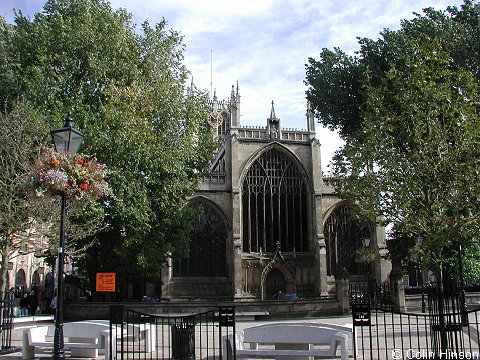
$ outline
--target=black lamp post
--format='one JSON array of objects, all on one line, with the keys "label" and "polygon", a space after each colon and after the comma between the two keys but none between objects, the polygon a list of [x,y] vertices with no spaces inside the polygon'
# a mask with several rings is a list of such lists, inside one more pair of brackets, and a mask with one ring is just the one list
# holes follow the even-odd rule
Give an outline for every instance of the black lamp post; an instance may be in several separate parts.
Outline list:
[{"label": "black lamp post", "polygon": [[[63,302],[64,280],[63,276],[64,270],[64,258],[65,232],[64,228],[66,215],[66,195],[62,191],[61,199],[60,235],[58,253],[57,286],[57,297],[54,342],[54,350],[53,359],[65,359],[64,347],[63,324]],[[51,134],[55,147],[56,152],[75,154],[80,146],[84,136],[81,132],[73,128],[73,122],[69,112],[66,118],[65,125],[61,128],[52,130]]]}]

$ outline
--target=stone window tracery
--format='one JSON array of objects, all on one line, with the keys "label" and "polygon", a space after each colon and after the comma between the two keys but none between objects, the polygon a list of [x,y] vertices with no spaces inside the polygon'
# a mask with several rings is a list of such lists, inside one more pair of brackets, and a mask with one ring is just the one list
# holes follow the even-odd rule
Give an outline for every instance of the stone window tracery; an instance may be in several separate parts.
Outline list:
[{"label": "stone window tracery", "polygon": [[227,228],[225,224],[214,209],[207,204],[201,202],[197,202],[191,205],[196,211],[196,215],[190,238],[189,253],[187,257],[183,259],[174,261],[173,268],[173,277],[222,277],[226,276],[226,248]]},{"label": "stone window tracery", "polygon": [[282,252],[301,252],[308,251],[308,227],[307,192],[306,181],[297,165],[283,152],[275,148],[271,148],[254,161],[247,173],[243,183],[242,193],[243,252],[276,252],[278,243]]},{"label": "stone window tracery", "polygon": [[367,269],[365,264],[355,262],[355,252],[363,246],[362,239],[370,237],[370,233],[367,227],[362,227],[357,224],[351,216],[349,207],[346,205],[342,205],[335,209],[327,220],[324,227],[324,232],[327,251],[327,274],[331,276],[336,276],[338,272],[345,270],[350,275],[359,275],[367,273]]}]

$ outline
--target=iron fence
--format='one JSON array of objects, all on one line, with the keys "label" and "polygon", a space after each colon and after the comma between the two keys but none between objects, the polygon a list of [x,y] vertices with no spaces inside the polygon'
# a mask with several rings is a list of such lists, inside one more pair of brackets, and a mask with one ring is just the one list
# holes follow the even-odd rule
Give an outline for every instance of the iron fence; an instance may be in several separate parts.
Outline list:
[{"label": "iron fence", "polygon": [[388,309],[392,307],[393,302],[392,297],[392,291],[390,283],[378,284],[372,281],[357,283],[349,283],[349,298],[351,306],[368,304],[370,307],[387,308]]},{"label": "iron fence", "polygon": [[110,332],[109,359],[166,359],[187,360],[199,358],[204,359],[218,359],[223,358],[222,339],[235,333],[235,312],[234,307],[224,307],[198,314],[169,314],[159,315],[142,313],[129,309],[121,306],[111,306]]},{"label": "iron fence", "polygon": [[0,302],[1,326],[0,325],[1,339],[1,348],[0,353],[7,353],[17,348],[12,345],[12,332],[13,328],[14,308],[14,298],[10,299],[4,300]]},{"label": "iron fence", "polygon": [[402,312],[382,309],[372,309],[367,306],[352,306],[354,341],[353,347],[356,359],[480,359],[479,334],[479,309],[467,311],[468,325],[462,325],[461,318],[462,313],[451,313],[444,317],[443,325],[438,320],[442,317],[438,315]]},{"label": "iron fence", "polygon": [[452,283],[448,284],[430,284],[426,289],[429,312],[425,313],[407,312],[394,310],[375,302],[362,301],[352,302],[352,310],[354,339],[353,350],[355,359],[480,359],[479,308],[467,310],[458,284]]}]

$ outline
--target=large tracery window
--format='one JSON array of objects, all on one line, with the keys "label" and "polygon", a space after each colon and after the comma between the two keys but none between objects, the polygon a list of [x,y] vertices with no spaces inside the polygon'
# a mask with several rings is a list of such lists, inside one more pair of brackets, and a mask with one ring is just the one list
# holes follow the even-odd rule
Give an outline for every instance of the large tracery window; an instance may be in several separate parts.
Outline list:
[{"label": "large tracery window", "polygon": [[173,272],[174,277],[222,277],[226,276],[226,249],[227,227],[218,214],[212,207],[204,203],[198,202],[191,206],[197,211],[190,238],[189,254],[185,259],[174,261]]},{"label": "large tracery window", "polygon": [[361,275],[367,272],[365,264],[355,262],[355,252],[363,246],[362,240],[371,236],[367,226],[361,227],[355,222],[350,213],[348,205],[342,205],[335,209],[325,223],[324,231],[327,249],[327,275],[336,276],[338,272],[345,270],[350,275]]},{"label": "large tracery window", "polygon": [[273,148],[262,154],[252,165],[247,172],[242,188],[243,252],[274,252],[277,248],[277,242],[283,252],[297,252],[308,251],[308,217],[307,190],[306,181],[299,169],[285,153]]}]

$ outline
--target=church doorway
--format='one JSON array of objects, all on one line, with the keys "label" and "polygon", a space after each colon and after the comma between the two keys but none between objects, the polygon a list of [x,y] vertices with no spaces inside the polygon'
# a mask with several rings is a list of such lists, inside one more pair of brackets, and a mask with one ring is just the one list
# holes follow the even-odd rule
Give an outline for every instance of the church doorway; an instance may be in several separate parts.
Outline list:
[{"label": "church doorway", "polygon": [[286,292],[286,279],[283,273],[279,269],[275,268],[268,273],[265,282],[265,295],[264,299],[269,300],[271,299],[280,292]]}]

